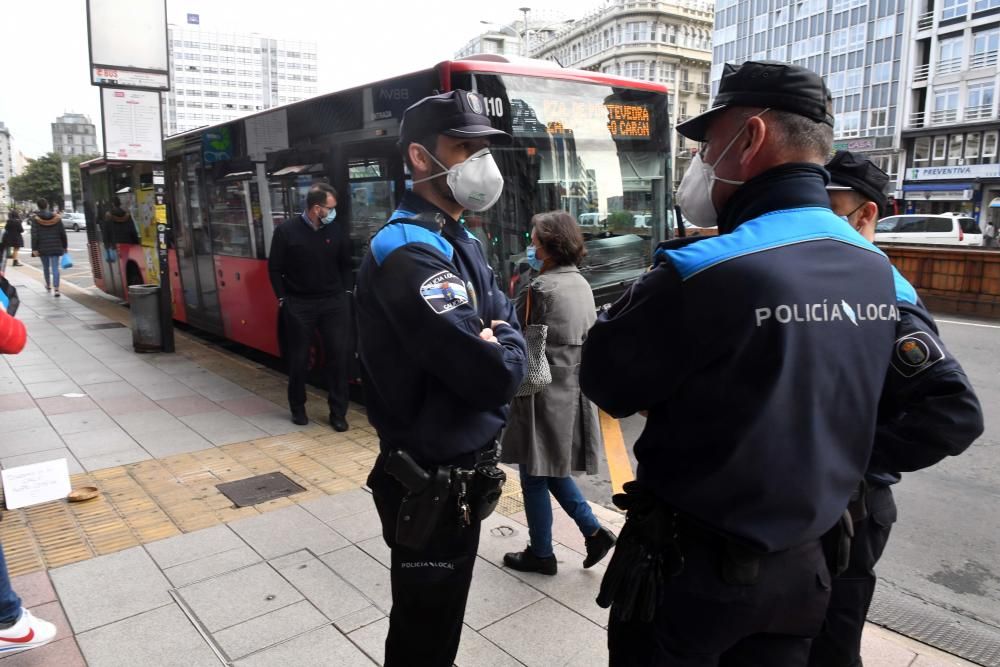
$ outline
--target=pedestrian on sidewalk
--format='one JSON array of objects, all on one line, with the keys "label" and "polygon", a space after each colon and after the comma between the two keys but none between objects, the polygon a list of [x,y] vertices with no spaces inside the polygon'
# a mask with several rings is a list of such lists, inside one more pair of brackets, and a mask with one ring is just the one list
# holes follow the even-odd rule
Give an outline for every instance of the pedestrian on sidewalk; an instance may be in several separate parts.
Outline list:
[{"label": "pedestrian on sidewalk", "polygon": [[336,223],[337,191],[331,186],[320,182],[310,189],[306,198],[306,209],[301,215],[275,227],[268,264],[269,276],[286,332],[284,356],[288,365],[288,398],[293,424],[308,425],[305,386],[313,340],[318,331],[328,392],[329,422],[339,433],[349,429],[346,417],[349,400],[348,385],[351,323],[349,293],[352,287],[350,238],[345,224]]},{"label": "pedestrian on sidewalk", "polygon": [[490,151],[491,142],[510,143],[511,136],[491,126],[481,95],[456,90],[422,99],[405,111],[400,129],[400,150],[413,178],[413,190],[406,192],[389,221],[372,239],[358,274],[356,293],[359,339],[368,415],[380,438],[380,452],[368,480],[391,554],[392,605],[384,666],[451,667],[458,649],[467,598],[478,547],[481,521],[496,507],[505,477],[497,465],[496,440],[508,417],[508,406],[525,374],[525,346],[512,305],[501,290],[477,239],[458,222],[465,210],[482,211],[491,207],[502,194],[503,178]]},{"label": "pedestrian on sidewalk", "polygon": [[10,209],[5,226],[3,238],[0,245],[11,249],[12,266],[21,266],[18,256],[20,248],[24,246],[23,239],[23,224],[20,214],[15,207]]},{"label": "pedestrian on sidewalk", "polygon": [[597,408],[583,395],[579,385],[579,363],[586,334],[597,319],[592,287],[577,269],[587,251],[577,221],[566,211],[554,211],[533,216],[528,260],[536,275],[521,293],[517,305],[518,319],[525,324],[547,326],[545,353],[553,380],[536,394],[513,398],[508,426],[503,435],[501,461],[518,465],[531,543],[523,551],[504,554],[504,565],[516,570],[556,575],[557,561],[552,548],[552,509],[550,492],[577,525],[584,536],[587,554],[582,566],[589,568],[601,560],[615,543],[614,534],[600,524],[571,476],[573,470],[596,474],[603,444]]},{"label": "pedestrian on sidewalk", "polygon": [[68,242],[66,232],[60,215],[49,210],[49,204],[46,199],[40,198],[35,202],[39,209],[33,214],[31,224],[32,256],[40,257],[47,291],[54,290],[54,297],[60,297],[60,259],[68,251]]},{"label": "pedestrian on sidewalk", "polygon": [[771,61],[725,64],[713,108],[677,126],[678,133],[701,144],[677,191],[682,215],[696,226],[718,226],[719,236],[666,241],[654,252],[654,264],[597,320],[584,345],[580,383],[586,395],[614,417],[647,411],[646,425],[634,448],[638,477],[615,502],[629,512],[602,583],[598,603],[611,607],[608,636],[611,666],[748,664],[805,667],[812,638],[819,634],[829,599],[830,573],[820,538],[839,521],[866,468],[875,434],[877,403],[886,376],[895,339],[896,296],[891,265],[882,253],[865,243],[830,210],[825,168],[834,137],[831,94],[819,75],[801,66]]},{"label": "pedestrian on sidewalk", "polygon": [[[893,268],[896,281],[902,286],[892,363],[882,393],[872,455],[863,481],[849,506],[854,531],[846,569],[833,579],[830,601],[820,635],[812,642],[809,667],[860,667],[861,663],[861,639],[876,584],[875,566],[884,549],[898,513],[890,487],[900,481],[901,473],[918,470],[965,451],[983,431],[982,409],[965,372],[940,339],[935,321],[906,280]],[[833,210],[870,243],[874,241],[876,223],[887,207],[885,191],[890,179],[886,173],[862,155],[840,150],[826,166],[832,178],[827,188]],[[838,533],[828,536],[828,550],[836,550]]]},{"label": "pedestrian on sidewalk", "polygon": [[[56,636],[56,627],[52,624],[36,617],[22,607],[22,601],[12,589],[2,544],[0,544],[0,657],[10,654],[38,647],[50,642]],[[0,305],[0,354],[17,354],[23,350],[27,339],[25,325],[17,320],[9,310],[16,312],[16,308],[9,305],[17,303],[16,291],[4,278],[0,277]]]}]

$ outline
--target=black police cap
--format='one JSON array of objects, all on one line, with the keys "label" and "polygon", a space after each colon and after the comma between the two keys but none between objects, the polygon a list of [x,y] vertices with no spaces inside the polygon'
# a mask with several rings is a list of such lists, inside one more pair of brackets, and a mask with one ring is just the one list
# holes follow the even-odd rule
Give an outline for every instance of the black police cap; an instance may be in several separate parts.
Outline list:
[{"label": "black police cap", "polygon": [[887,198],[885,191],[890,179],[887,173],[881,169],[865,156],[848,151],[838,151],[826,166],[832,180],[827,186],[827,190],[834,191],[854,190],[878,205],[880,213],[884,211],[887,205]]},{"label": "black police cap", "polygon": [[405,110],[400,127],[400,146],[406,146],[413,142],[419,142],[431,135],[442,134],[455,137],[489,138],[493,143],[511,143],[512,137],[504,131],[492,127],[489,119],[485,114],[485,103],[478,93],[455,89],[448,92],[423,98]]},{"label": "black police cap", "polygon": [[677,126],[676,131],[683,136],[698,141],[704,141],[708,126],[715,115],[730,107],[752,107],[777,109],[797,114],[832,127],[835,121],[827,109],[831,95],[821,76],[806,68],[788,63],[773,61],[748,61],[741,65],[725,64],[718,91],[711,109]]}]

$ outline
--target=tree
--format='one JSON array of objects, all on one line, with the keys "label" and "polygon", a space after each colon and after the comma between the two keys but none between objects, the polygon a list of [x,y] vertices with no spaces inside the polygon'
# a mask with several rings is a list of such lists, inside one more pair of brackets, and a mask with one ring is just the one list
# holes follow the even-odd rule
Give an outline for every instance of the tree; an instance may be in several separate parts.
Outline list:
[{"label": "tree", "polygon": [[[50,152],[44,156],[30,161],[24,173],[13,177],[9,180],[10,196],[15,201],[35,201],[42,196],[54,205],[61,206],[63,199],[62,174],[61,162],[63,158],[58,153]],[[82,193],[79,169],[79,164],[96,156],[70,156],[68,160],[70,167],[70,179],[73,202],[82,201]]]}]

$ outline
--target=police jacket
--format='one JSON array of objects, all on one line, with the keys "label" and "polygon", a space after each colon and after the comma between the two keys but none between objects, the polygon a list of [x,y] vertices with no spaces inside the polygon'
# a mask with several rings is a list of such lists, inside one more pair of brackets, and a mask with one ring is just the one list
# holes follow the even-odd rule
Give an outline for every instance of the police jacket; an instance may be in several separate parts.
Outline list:
[{"label": "police jacket", "polygon": [[904,288],[898,291],[900,319],[897,324],[896,339],[881,401],[873,451],[866,479],[875,484],[892,484],[899,481],[901,472],[913,471],[933,465],[945,457],[963,452],[984,431],[982,409],[964,370],[940,340],[935,322],[908,282],[899,275],[896,282]]},{"label": "police jacket", "polygon": [[[374,237],[359,270],[356,286],[359,345],[368,415],[385,449],[404,449],[422,464],[444,463],[490,444],[506,422],[509,404],[525,373],[525,345],[512,304],[499,288],[477,240],[456,221],[410,191],[390,220]],[[493,331],[500,345],[482,340],[478,334],[494,320],[509,322]]]},{"label": "police jacket", "polygon": [[829,209],[825,170],[812,164],[789,164],[758,175],[736,190],[719,219],[722,235],[686,245],[666,243],[656,251],[657,263],[598,320],[585,343],[581,371],[583,392],[615,417],[648,409],[647,424],[634,449],[638,464],[637,476],[673,508],[708,526],[767,551],[781,550],[821,536],[836,523],[865,472],[875,433],[877,405],[889,365],[899,314],[892,269],[887,257]]}]

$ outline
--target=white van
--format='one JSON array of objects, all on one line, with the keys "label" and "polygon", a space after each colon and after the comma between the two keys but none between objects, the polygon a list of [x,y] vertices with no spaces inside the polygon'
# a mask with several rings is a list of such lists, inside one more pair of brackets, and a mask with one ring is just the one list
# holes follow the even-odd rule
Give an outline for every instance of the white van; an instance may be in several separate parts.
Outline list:
[{"label": "white van", "polygon": [[876,224],[875,243],[884,242],[906,244],[923,244],[969,246],[983,246],[983,234],[974,219],[966,215],[953,213],[943,214],[914,214],[890,216],[882,219]]}]

